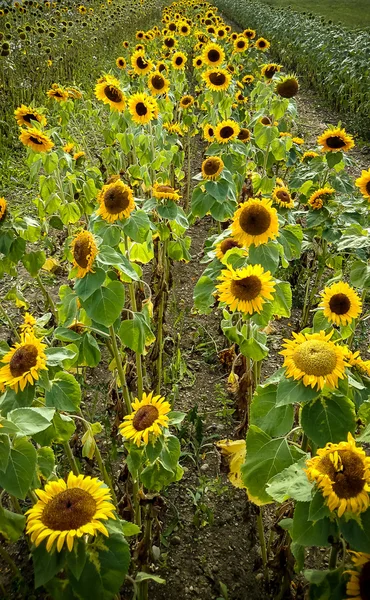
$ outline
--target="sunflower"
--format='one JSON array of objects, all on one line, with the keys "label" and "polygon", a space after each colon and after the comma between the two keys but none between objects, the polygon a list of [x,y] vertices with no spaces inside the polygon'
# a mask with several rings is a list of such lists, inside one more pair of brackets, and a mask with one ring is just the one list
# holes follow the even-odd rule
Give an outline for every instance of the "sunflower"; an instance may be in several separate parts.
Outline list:
[{"label": "sunflower", "polygon": [[252,243],[256,246],[266,243],[270,240],[275,239],[278,235],[278,217],[276,209],[272,207],[271,201],[264,199],[255,199],[251,198],[239,206],[234,215],[231,227],[232,236],[241,244],[249,247]]},{"label": "sunflower", "polygon": [[202,59],[204,64],[210,66],[216,67],[220,65],[224,62],[225,57],[225,53],[223,49],[220,45],[216,43],[210,42],[203,48],[202,55]]},{"label": "sunflower", "polygon": [[350,580],[347,582],[346,589],[348,600],[369,600],[370,578],[370,554],[351,551],[354,570],[348,570],[347,573],[350,574]]},{"label": "sunflower", "polygon": [[6,216],[7,208],[7,202],[5,198],[4,197],[0,197],[0,222],[4,220]]},{"label": "sunflower", "polygon": [[73,154],[73,158],[75,161],[79,161],[78,160],[86,157],[86,156],[85,152],[81,151],[80,151]]},{"label": "sunflower", "polygon": [[145,32],[140,30],[136,32],[135,36],[137,40],[142,40],[145,36]]},{"label": "sunflower", "polygon": [[324,202],[330,199],[335,192],[334,188],[327,187],[321,188],[314,192],[309,198],[308,203],[312,209],[317,210],[322,208]]},{"label": "sunflower", "polygon": [[156,182],[152,189],[152,196],[157,199],[160,199],[177,201],[182,197],[178,193],[178,191],[168,184],[161,184]]},{"label": "sunflower", "polygon": [[243,36],[239,36],[233,43],[233,48],[235,53],[241,53],[248,49],[249,43],[248,38],[247,38]]},{"label": "sunflower", "polygon": [[268,42],[265,38],[261,37],[255,41],[255,47],[259,50],[263,51],[267,51],[268,50],[270,46],[270,42]]},{"label": "sunflower", "polygon": [[227,143],[235,138],[239,135],[240,131],[240,127],[235,121],[231,120],[225,120],[227,121],[222,121],[215,127],[214,134],[217,141],[221,144]]},{"label": "sunflower", "polygon": [[21,130],[21,133],[19,137],[20,141],[25,145],[30,147],[36,152],[47,152],[53,148],[54,144],[48,136],[36,128],[31,127],[26,130]]},{"label": "sunflower", "polygon": [[194,97],[190,95],[184,95],[180,100],[180,107],[184,109],[189,108],[194,104]]},{"label": "sunflower", "polygon": [[244,96],[244,95],[242,92],[238,91],[235,94],[235,99],[238,104],[245,104],[249,101],[248,96]]},{"label": "sunflower", "polygon": [[278,82],[275,87],[275,92],[279,95],[284,98],[291,98],[298,94],[299,89],[299,85],[298,81],[296,77],[292,75],[287,75]]},{"label": "sunflower", "polygon": [[163,39],[163,49],[168,50],[170,50],[176,47],[177,43],[176,39],[175,38],[171,36],[168,36]]},{"label": "sunflower", "polygon": [[18,125],[21,126],[32,127],[32,120],[36,121],[43,126],[45,126],[47,122],[45,116],[41,114],[35,109],[23,104],[13,112]]},{"label": "sunflower", "polygon": [[320,156],[317,152],[311,151],[305,151],[301,159],[301,162],[310,162],[311,160]]},{"label": "sunflower", "polygon": [[294,202],[288,189],[284,186],[280,186],[275,187],[272,193],[272,198],[280,207],[287,208],[294,208]]},{"label": "sunflower", "polygon": [[151,71],[153,67],[153,63],[149,60],[146,59],[145,54],[143,50],[139,50],[134,53],[131,57],[131,64],[134,71],[137,75],[144,75]]},{"label": "sunflower", "polygon": [[355,184],[360,190],[363,196],[369,201],[370,201],[370,169],[367,171],[363,170],[361,174],[361,177],[356,179]]},{"label": "sunflower", "polygon": [[128,104],[128,108],[133,121],[138,124],[144,125],[148,123],[155,118],[155,107],[153,103],[153,99],[145,93],[137,93],[129,97]]},{"label": "sunflower", "polygon": [[100,206],[97,212],[103,219],[113,224],[116,220],[127,219],[135,208],[133,193],[130,187],[119,179],[103,186],[98,195],[98,201]]},{"label": "sunflower", "polygon": [[112,76],[108,75],[97,82],[95,89],[95,96],[105,104],[109,105],[111,109],[121,112],[125,109],[125,97],[123,93],[119,87],[120,84],[118,79]]},{"label": "sunflower", "polygon": [[231,76],[229,72],[225,69],[219,69],[209,69],[202,74],[202,78],[205,82],[208,88],[213,91],[223,91],[227,90],[230,85],[231,81]]},{"label": "sunflower", "polygon": [[37,321],[36,320],[30,313],[26,312],[23,318],[23,322],[20,326],[19,328],[22,333],[24,333],[27,331],[33,331],[34,327],[35,326]]},{"label": "sunflower", "polygon": [[323,448],[318,449],[315,457],[308,460],[306,472],[308,479],[316,483],[322,493],[331,512],[337,510],[339,518],[346,512],[358,515],[367,510],[370,504],[369,494],[370,488],[370,459],[362,448],[357,447],[354,439],[349,432],[347,441],[336,444],[330,442]]},{"label": "sunflower", "polygon": [[360,315],[362,308],[362,303],[360,298],[354,289],[347,282],[337,282],[326,288],[321,292],[322,300],[319,307],[324,309],[324,315],[328,321],[339,326],[346,326]]},{"label": "sunflower", "polygon": [[233,485],[238,488],[245,489],[241,474],[241,468],[245,461],[246,453],[246,440],[231,440],[225,439],[217,442],[216,446],[221,450],[221,454],[226,457],[229,464],[228,478]]},{"label": "sunflower", "polygon": [[148,86],[153,96],[162,94],[166,94],[169,90],[170,84],[169,80],[164,77],[159,70],[157,70],[150,74],[148,81]]},{"label": "sunflower", "polygon": [[249,39],[254,39],[256,35],[256,31],[252,29],[248,28],[242,32],[244,36],[248,38]]},{"label": "sunflower", "polygon": [[250,315],[261,312],[266,301],[273,299],[273,293],[276,285],[269,270],[265,272],[262,266],[258,264],[256,265],[251,265],[235,270],[230,266],[226,269],[222,271],[220,277],[221,283],[216,286],[220,302],[223,302],[229,306],[232,311],[237,310]]},{"label": "sunflower", "polygon": [[227,237],[220,242],[215,246],[215,254],[217,258],[221,261],[224,257],[227,251],[232,249],[235,248],[242,248],[242,246],[231,237]]},{"label": "sunflower", "polygon": [[322,152],[334,152],[341,151],[345,152],[349,150],[355,146],[354,141],[352,136],[346,133],[345,129],[338,128],[329,128],[318,138],[317,143],[322,146]]},{"label": "sunflower", "polygon": [[275,63],[269,63],[265,65],[264,65],[261,70],[261,75],[265,77],[267,79],[272,79],[275,74],[276,73],[281,71],[282,66]]},{"label": "sunflower", "polygon": [[251,135],[250,130],[246,128],[241,128],[239,133],[237,137],[238,137],[239,140],[246,143],[246,142],[250,141]]},{"label": "sunflower", "polygon": [[193,64],[194,68],[199,69],[204,65],[203,60],[201,56],[198,56],[193,59]]},{"label": "sunflower", "polygon": [[25,513],[27,517],[27,526],[26,533],[31,536],[31,541],[37,548],[43,540],[47,539],[46,551],[50,553],[55,543],[57,551],[60,552],[66,542],[68,551],[72,552],[75,540],[85,535],[95,536],[99,532],[108,537],[108,531],[102,522],[110,518],[115,519],[114,512],[115,508],[111,501],[111,493],[104,483],[95,478],[81,475],[75,476],[72,472],[68,474],[67,482],[61,479],[47,483],[44,490],[40,489],[34,490],[39,499],[33,507]]},{"label": "sunflower", "polygon": [[224,39],[226,37],[227,33],[226,28],[224,27],[218,27],[216,30],[216,34],[219,39]]},{"label": "sunflower", "polygon": [[125,415],[123,423],[119,427],[121,435],[127,440],[132,440],[138,447],[143,442],[148,445],[150,436],[154,438],[161,434],[163,429],[168,426],[168,414],[171,410],[170,405],[161,395],[153,396],[153,392],[147,394],[144,392],[140,401],[136,398],[132,405],[133,412],[129,415]]},{"label": "sunflower", "polygon": [[47,346],[40,341],[34,334],[33,330],[27,330],[21,334],[20,342],[17,342],[1,359],[1,363],[5,364],[0,369],[0,383],[13,389],[18,392],[19,388],[22,392],[28,383],[32,386],[38,380],[40,370],[47,370],[46,363],[46,356],[44,351]]},{"label": "sunflower", "polygon": [[99,253],[93,235],[88,231],[81,231],[73,240],[71,244],[71,249],[73,257],[73,262],[75,267],[78,267],[77,278],[83,278],[88,272],[94,272],[92,267],[96,256]]},{"label": "sunflower", "polygon": [[116,66],[120,69],[125,69],[126,67],[126,61],[124,57],[118,57],[116,60]]},{"label": "sunflower", "polygon": [[209,124],[205,124],[203,128],[203,133],[204,139],[205,139],[210,143],[212,143],[214,141],[215,137],[215,127]]},{"label": "sunflower", "polygon": [[338,387],[338,379],[344,379],[346,362],[345,361],[345,349],[330,341],[334,331],[333,329],[327,336],[323,330],[318,333],[301,333],[297,334],[293,332],[294,340],[289,340],[285,339],[284,349],[280,353],[285,357],[283,365],[286,369],[286,373],[287,377],[292,377],[296,380],[302,379],[304,386],[313,388],[317,385],[317,390],[321,390],[326,385],[332,389]]},{"label": "sunflower", "polygon": [[179,70],[183,70],[187,61],[187,59],[186,55],[182,52],[175,52],[172,57],[172,58],[171,62],[174,69]]},{"label": "sunflower", "polygon": [[221,173],[224,167],[224,163],[220,157],[215,156],[211,156],[203,161],[201,169],[202,173],[203,179],[212,180],[216,180]]},{"label": "sunflower", "polygon": [[182,137],[183,133],[183,132],[181,128],[181,125],[177,122],[172,123],[168,122],[164,122],[163,125],[163,129],[165,129],[168,133],[172,134],[176,134]]},{"label": "sunflower", "polygon": [[63,88],[55,84],[53,84],[52,88],[47,92],[47,96],[57,101],[58,102],[63,102],[67,100],[69,96],[68,91],[63,89]]},{"label": "sunflower", "polygon": [[178,30],[179,35],[184,36],[184,37],[190,35],[191,29],[189,26],[186,22],[180,22],[177,27],[177,32]]},{"label": "sunflower", "polygon": [[255,79],[253,75],[249,74],[246,74],[242,79],[242,83],[249,85],[253,83],[254,79]]}]

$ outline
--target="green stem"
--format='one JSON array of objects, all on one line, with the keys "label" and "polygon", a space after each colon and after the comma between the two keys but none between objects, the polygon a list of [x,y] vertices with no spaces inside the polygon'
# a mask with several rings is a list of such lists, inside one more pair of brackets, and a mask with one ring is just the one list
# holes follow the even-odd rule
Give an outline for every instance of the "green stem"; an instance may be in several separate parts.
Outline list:
[{"label": "green stem", "polygon": [[258,507],[257,521],[257,525],[260,543],[261,549],[261,553],[265,578],[267,580],[268,580],[267,557],[266,545],[264,533],[263,515],[262,511],[262,507]]},{"label": "green stem", "polygon": [[23,579],[21,573],[11,557],[2,544],[0,544],[0,557],[7,563],[13,574],[16,578]]},{"label": "green stem", "polygon": [[161,293],[158,315],[157,346],[158,344],[157,372],[157,386],[156,390],[159,395],[160,393],[162,380],[163,358],[163,328],[166,290],[167,280],[167,240],[164,240],[162,248],[162,267],[163,271],[160,286],[160,295]]},{"label": "green stem", "polygon": [[132,411],[130,399],[126,392],[127,388],[126,380],[124,371],[122,365],[121,359],[117,344],[115,331],[113,326],[109,327],[111,338],[113,355],[114,355],[116,366],[118,373],[122,389],[126,407],[126,413],[130,415]]},{"label": "green stem", "polygon": [[302,451],[307,452],[308,447],[308,443],[309,441],[307,436],[304,432],[302,439],[301,446]]},{"label": "green stem", "polygon": [[10,496],[13,507],[16,513],[17,512],[19,514],[23,514],[18,499],[14,496],[12,495]]},{"label": "green stem", "polygon": [[110,488],[114,504],[117,506],[118,502],[113,486],[112,482],[109,476],[106,468],[102,459],[102,457],[99,449],[96,443],[95,444],[95,449],[94,453],[101,473],[103,477],[103,479],[106,485]]},{"label": "green stem", "polygon": [[62,444],[68,459],[74,475],[78,476],[80,472],[75,458],[68,442]]},{"label": "green stem", "polygon": [[41,280],[41,278],[39,274],[36,276],[36,280],[44,297],[45,298],[47,307],[49,308],[55,319],[57,322],[57,312],[53,301],[50,295],[43,284]]},{"label": "green stem", "polygon": [[191,152],[190,135],[188,132],[187,139],[187,188],[184,208],[186,213],[188,212],[189,205],[190,201],[190,193],[191,171]]},{"label": "green stem", "polygon": [[339,552],[339,546],[338,542],[335,542],[332,546],[329,561],[329,569],[332,570],[336,568],[338,552]]},{"label": "green stem", "polygon": [[[248,384],[247,391],[247,427],[249,427],[250,419],[250,411],[253,395],[253,381],[252,360],[248,357],[246,357],[247,380]],[[251,329],[250,320],[248,318],[247,325],[247,330],[246,337],[248,341],[250,337]]]},{"label": "green stem", "polygon": [[34,491],[30,489],[29,488],[28,493],[27,493],[33,504],[36,504],[38,502],[38,498]]},{"label": "green stem", "polygon": [[[137,381],[137,386],[138,398],[141,399],[143,394],[143,381],[142,362],[142,358],[140,352],[136,352],[136,359]],[[131,282],[129,286],[131,305],[133,312],[137,312],[137,306],[135,288],[135,283]],[[125,234],[125,246],[127,258],[129,259],[129,255],[128,242],[127,236]]]},{"label": "green stem", "polygon": [[[351,349],[353,344],[355,334],[357,326],[361,319],[359,318],[358,318],[354,321],[353,332],[349,338],[348,337],[347,344],[349,348],[350,349]],[[367,291],[367,290],[363,290],[362,297],[362,305],[363,307],[366,299]]]},{"label": "green stem", "polygon": [[8,316],[0,301],[0,312],[4,318],[8,323],[14,334],[17,340],[20,340],[20,336],[15,326],[14,325],[12,320],[9,315]]}]

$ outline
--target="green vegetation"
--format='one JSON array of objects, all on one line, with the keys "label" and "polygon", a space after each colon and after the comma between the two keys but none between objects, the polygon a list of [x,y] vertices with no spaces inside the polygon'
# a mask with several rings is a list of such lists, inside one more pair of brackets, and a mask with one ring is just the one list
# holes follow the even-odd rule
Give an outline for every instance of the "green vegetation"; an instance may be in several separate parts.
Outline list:
[{"label": "green vegetation", "polygon": [[370,27],[370,8],[368,0],[311,0],[308,4],[306,0],[262,0],[274,7],[288,7],[293,10],[305,13],[312,13],[323,16],[328,20],[340,25],[341,24],[351,29],[362,29]]}]

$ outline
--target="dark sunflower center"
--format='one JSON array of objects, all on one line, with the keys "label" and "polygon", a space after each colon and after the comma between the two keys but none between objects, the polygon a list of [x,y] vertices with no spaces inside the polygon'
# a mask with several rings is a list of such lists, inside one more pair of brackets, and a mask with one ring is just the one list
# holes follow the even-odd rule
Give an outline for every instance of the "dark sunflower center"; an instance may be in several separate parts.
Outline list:
[{"label": "dark sunflower center", "polygon": [[236,43],[238,44],[236,44],[239,49],[240,49],[244,48],[245,44],[245,42],[241,40]]},{"label": "dark sunflower center", "polygon": [[213,72],[209,74],[209,79],[212,84],[216,86],[221,86],[225,84],[226,80],[225,74],[220,72]]},{"label": "dark sunflower center", "polygon": [[273,76],[277,71],[276,67],[270,66],[265,70],[264,74],[266,78],[271,79]]},{"label": "dark sunflower center", "polygon": [[249,140],[250,136],[250,133],[248,129],[244,128],[242,128],[239,133],[238,138],[239,140],[244,141]]},{"label": "dark sunflower center", "polygon": [[170,23],[168,27],[169,30],[172,31],[176,31],[176,25],[174,23]]},{"label": "dark sunflower center", "polygon": [[285,203],[289,203],[291,198],[290,197],[289,193],[284,190],[280,190],[276,192],[276,195],[281,202]]},{"label": "dark sunflower center", "polygon": [[230,126],[225,126],[220,129],[220,137],[223,139],[228,139],[233,136],[235,132],[233,128]]},{"label": "dark sunflower center", "polygon": [[220,247],[221,251],[223,255],[229,250],[236,247],[240,247],[238,243],[234,240],[231,238],[227,238],[221,242]]},{"label": "dark sunflower center", "polygon": [[167,193],[169,194],[174,193],[174,189],[170,186],[161,185],[156,187],[157,191],[161,193]]},{"label": "dark sunflower center", "polygon": [[338,450],[338,460],[335,465],[332,459],[328,456],[323,457],[319,464],[320,470],[327,474],[332,482],[333,490],[339,498],[343,498],[347,499],[355,497],[362,492],[365,485],[364,474],[364,466],[361,458],[350,449]]},{"label": "dark sunflower center", "polygon": [[155,89],[159,91],[159,90],[163,89],[164,85],[165,85],[165,81],[163,77],[159,75],[154,75],[152,78],[152,85],[154,88]]},{"label": "dark sunflower center", "polygon": [[252,275],[239,280],[233,280],[231,283],[231,293],[237,298],[241,300],[249,301],[255,299],[260,293],[262,288],[262,284],[259,278],[255,275]]},{"label": "dark sunflower center", "polygon": [[136,63],[138,68],[142,70],[146,69],[146,68],[148,65],[147,61],[141,56],[140,55],[137,59]]},{"label": "dark sunflower center", "polygon": [[258,47],[262,48],[266,46],[266,45],[265,41],[261,40],[258,44]]},{"label": "dark sunflower center", "polygon": [[335,350],[328,342],[317,340],[308,340],[299,345],[293,354],[293,360],[296,366],[303,372],[308,375],[313,375],[317,377],[323,377],[331,373],[335,370],[337,362],[337,358]]},{"label": "dark sunflower center", "polygon": [[135,110],[137,114],[137,115],[141,117],[146,115],[148,112],[147,106],[142,102],[138,102],[136,105]]},{"label": "dark sunflower center", "polygon": [[361,571],[359,577],[360,594],[361,600],[370,600],[370,560],[361,567]]},{"label": "dark sunflower center", "polygon": [[88,262],[91,250],[90,246],[90,242],[88,238],[82,238],[75,241],[73,254],[76,262],[80,267],[84,269],[88,266]]},{"label": "dark sunflower center", "polygon": [[369,180],[366,184],[365,188],[367,193],[370,194],[370,182]]},{"label": "dark sunflower center", "polygon": [[38,138],[37,138],[34,136],[30,136],[29,140],[35,144],[39,145],[43,145],[43,141]]},{"label": "dark sunflower center", "polygon": [[260,235],[264,233],[269,229],[271,222],[271,217],[269,211],[265,207],[258,205],[252,205],[252,206],[244,208],[240,216],[239,223],[242,230],[246,233],[250,235],[255,236]]},{"label": "dark sunflower center", "polygon": [[218,36],[221,37],[223,37],[225,34],[224,30],[219,30],[218,32]]},{"label": "dark sunflower center", "polygon": [[34,114],[30,113],[23,115],[23,117],[22,117],[25,122],[30,123],[32,119],[35,120],[37,120],[36,116]]},{"label": "dark sunflower center", "polygon": [[266,116],[261,119],[261,123],[265,125],[271,125],[272,123],[272,122],[269,117]]},{"label": "dark sunflower center", "polygon": [[191,104],[192,100],[192,98],[188,97],[184,97],[182,100],[182,104],[184,105],[188,105]]},{"label": "dark sunflower center", "polygon": [[79,488],[72,488],[59,493],[46,505],[41,516],[41,520],[45,526],[55,531],[61,531],[77,529],[89,523],[93,518],[96,511],[96,502],[91,494]]},{"label": "dark sunflower center", "polygon": [[120,66],[124,66],[124,61],[123,60],[119,60],[119,64]]},{"label": "dark sunflower center", "polygon": [[188,28],[185,26],[184,25],[181,29],[182,34],[183,33],[187,33],[188,32]]},{"label": "dark sunflower center", "polygon": [[342,293],[339,293],[332,296],[329,302],[330,311],[338,315],[342,315],[347,313],[351,307],[351,303],[347,295]]},{"label": "dark sunflower center", "polygon": [[175,62],[177,66],[181,66],[182,62],[183,64],[183,58],[181,56],[177,56],[179,57],[176,57]]},{"label": "dark sunflower center", "polygon": [[211,62],[218,62],[220,59],[220,54],[218,50],[216,49],[211,49],[208,53],[208,60]]},{"label": "dark sunflower center", "polygon": [[105,87],[104,92],[106,97],[112,102],[119,103],[122,99],[122,94],[120,90],[114,86],[110,85],[109,85]]},{"label": "dark sunflower center", "polygon": [[167,48],[171,48],[174,47],[175,43],[175,40],[172,38],[168,38],[165,40],[165,44]]},{"label": "dark sunflower center", "polygon": [[122,212],[128,208],[130,201],[129,195],[127,191],[115,188],[110,188],[104,195],[104,204],[106,209],[108,213],[113,215],[118,214]]},{"label": "dark sunflower center", "polygon": [[331,136],[326,139],[326,143],[329,148],[334,149],[338,149],[343,148],[346,144],[344,140],[339,136]]},{"label": "dark sunflower center", "polygon": [[10,366],[10,371],[13,377],[19,377],[30,370],[31,368],[36,366],[37,362],[38,351],[36,347],[32,344],[26,344],[16,350],[10,361],[9,368]]},{"label": "dark sunflower center", "polygon": [[217,173],[220,167],[220,161],[217,157],[213,157],[206,160],[203,167],[206,174],[207,175],[213,175]]},{"label": "dark sunflower center", "polygon": [[148,428],[155,422],[159,415],[158,409],[152,405],[145,405],[138,409],[133,419],[133,427],[138,431],[142,431]]},{"label": "dark sunflower center", "polygon": [[202,64],[202,59],[197,59],[196,63],[198,67],[199,66]]},{"label": "dark sunflower center", "polygon": [[297,93],[299,88],[297,80],[293,79],[288,79],[278,84],[276,88],[277,93],[282,97],[286,98],[290,98],[295,96]]},{"label": "dark sunflower center", "polygon": [[214,135],[214,130],[212,128],[208,128],[208,135],[209,137],[213,137]]}]

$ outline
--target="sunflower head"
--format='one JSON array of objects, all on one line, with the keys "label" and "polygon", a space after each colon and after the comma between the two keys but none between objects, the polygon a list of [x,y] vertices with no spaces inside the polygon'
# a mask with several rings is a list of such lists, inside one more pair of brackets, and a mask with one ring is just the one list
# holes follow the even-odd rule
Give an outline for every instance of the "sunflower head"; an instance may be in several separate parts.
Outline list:
[{"label": "sunflower head", "polygon": [[284,98],[291,98],[297,95],[299,89],[299,85],[298,81],[296,77],[292,75],[287,75],[278,82],[275,87],[275,92],[280,96]]},{"label": "sunflower head", "polygon": [[337,282],[326,288],[321,292],[322,300],[318,307],[323,308],[324,315],[328,321],[339,326],[345,326],[349,324],[360,315],[362,308],[362,303],[361,299],[353,288],[347,282]]},{"label": "sunflower head", "polygon": [[135,204],[132,189],[119,179],[103,186],[98,195],[99,208],[97,212],[103,219],[110,223],[123,219],[127,219],[135,208]]},{"label": "sunflower head", "polygon": [[7,211],[7,202],[5,198],[4,197],[0,197],[0,222],[5,220]]},{"label": "sunflower head", "polygon": [[261,74],[267,79],[272,79],[275,74],[281,70],[282,66],[275,63],[268,63],[263,66],[261,70]]},{"label": "sunflower head", "polygon": [[246,142],[250,141],[251,135],[250,130],[246,128],[241,128],[239,133],[237,137],[238,137],[239,140],[246,143]]},{"label": "sunflower head", "polygon": [[93,235],[88,231],[82,231],[74,238],[71,244],[71,248],[74,266],[78,268],[77,277],[82,278],[88,273],[93,271],[93,264],[98,251]]},{"label": "sunflower head", "polygon": [[43,126],[45,126],[47,122],[45,116],[40,113],[35,109],[23,104],[13,112],[17,123],[20,126],[32,127],[32,121],[36,121]]},{"label": "sunflower head", "polygon": [[145,50],[137,50],[131,57],[131,64],[134,71],[137,75],[144,75],[150,72],[153,67],[153,63],[145,57]]},{"label": "sunflower head", "polygon": [[125,109],[126,104],[124,95],[119,86],[120,84],[118,79],[110,75],[106,75],[100,79],[96,85],[95,90],[95,96],[105,104],[109,105],[111,109],[121,112]]},{"label": "sunflower head", "polygon": [[36,152],[47,152],[53,148],[54,144],[48,136],[36,128],[34,127],[30,127],[26,130],[21,130],[21,133],[19,137],[20,141],[25,145],[31,148]]},{"label": "sunflower head", "polygon": [[240,205],[234,215],[231,227],[232,236],[242,245],[248,247],[252,244],[258,246],[276,238],[278,235],[278,217],[276,209],[272,207],[272,203],[266,199],[255,199],[251,198]]},{"label": "sunflower head", "polygon": [[284,186],[279,185],[273,190],[272,194],[272,198],[276,204],[283,208],[294,208],[294,202],[288,189]]},{"label": "sunflower head", "polygon": [[193,60],[193,65],[195,69],[199,69],[204,65],[202,56],[196,56]]},{"label": "sunflower head", "polygon": [[216,43],[210,42],[204,47],[202,53],[202,57],[203,63],[209,66],[217,67],[223,63],[225,59],[225,53],[223,49],[220,45]]},{"label": "sunflower head", "polygon": [[178,193],[178,191],[168,184],[162,184],[156,182],[152,189],[152,196],[157,199],[170,200],[177,202],[181,197]]},{"label": "sunflower head", "polygon": [[180,107],[184,109],[190,108],[194,103],[194,97],[190,95],[184,95],[180,100]]},{"label": "sunflower head", "polygon": [[202,164],[202,169],[201,167],[203,179],[212,180],[216,180],[221,173],[224,167],[224,164],[221,158],[216,156],[211,156],[204,160]]},{"label": "sunflower head", "polygon": [[58,102],[63,102],[67,100],[69,96],[68,91],[59,86],[55,84],[54,83],[52,87],[49,91],[48,89],[47,95],[48,97],[53,99]]},{"label": "sunflower head", "polygon": [[116,66],[121,70],[126,68],[126,61],[124,57],[118,57],[116,60]]},{"label": "sunflower head", "polygon": [[150,74],[148,81],[148,86],[153,96],[164,94],[168,92],[170,83],[168,79],[166,79],[160,71],[157,70]]},{"label": "sunflower head", "polygon": [[203,128],[203,135],[206,140],[211,143],[214,141],[215,137],[215,128],[214,126],[209,124],[205,124]]},{"label": "sunflower head", "polygon": [[128,104],[128,108],[132,119],[135,123],[139,124],[144,125],[156,118],[157,112],[157,104],[155,99],[151,97],[144,93],[137,93],[129,97]]},{"label": "sunflower head", "polygon": [[224,257],[226,253],[230,250],[234,248],[241,248],[240,244],[233,238],[232,237],[228,237],[219,242],[215,247],[215,254],[217,258],[221,261]]},{"label": "sunflower head", "polygon": [[261,312],[266,301],[273,299],[273,293],[275,289],[275,283],[271,275],[270,271],[265,272],[261,265],[248,265],[248,266],[235,270],[230,266],[226,269],[222,271],[219,277],[221,283],[216,286],[218,293],[220,302],[225,302],[230,308],[233,311],[237,310],[250,315]]},{"label": "sunflower head", "polygon": [[46,364],[45,345],[34,334],[33,329],[27,328],[21,335],[20,342],[18,342],[2,357],[1,362],[3,365],[0,369],[0,385],[4,385],[13,389],[17,392],[19,388],[22,392],[27,384],[34,385],[38,379],[40,371],[47,369]]},{"label": "sunflower head", "polygon": [[147,394],[144,392],[140,401],[136,398],[132,405],[133,412],[130,415],[126,415],[123,422],[120,426],[120,432],[125,439],[134,442],[138,447],[142,443],[147,444],[161,434],[164,428],[168,427],[169,420],[167,416],[171,409],[169,403],[161,396],[153,396],[153,392]]},{"label": "sunflower head", "polygon": [[266,51],[268,50],[270,46],[270,42],[264,38],[262,36],[255,41],[255,48],[256,48],[261,51]]},{"label": "sunflower head", "polygon": [[229,142],[237,138],[240,132],[240,128],[238,124],[234,121],[229,119],[230,120],[222,121],[215,127],[214,134],[215,138],[220,144],[224,144]]},{"label": "sunflower head", "polygon": [[187,61],[187,59],[186,55],[182,52],[175,52],[172,57],[171,63],[173,68],[176,70],[181,70],[185,69],[185,65]]},{"label": "sunflower head", "polygon": [[226,69],[214,68],[213,69],[209,69],[202,74],[202,77],[206,84],[209,89],[213,91],[224,91],[228,89],[231,83],[231,75]]},{"label": "sunflower head", "polygon": [[310,162],[311,160],[320,156],[317,152],[311,151],[307,151],[302,155],[301,162]]},{"label": "sunflower head", "polygon": [[338,128],[329,128],[319,137],[317,141],[320,146],[322,146],[322,152],[334,152],[341,151],[345,152],[349,150],[355,146],[354,141],[352,136],[346,133],[345,129]]},{"label": "sunflower head", "polygon": [[249,42],[248,38],[242,35],[236,38],[233,43],[233,48],[235,53],[241,53],[248,49],[249,43]]},{"label": "sunflower head", "polygon": [[256,31],[252,29],[248,28],[243,31],[243,35],[249,39],[254,39],[256,35]]},{"label": "sunflower head", "polygon": [[370,169],[367,171],[363,170],[361,176],[362,177],[357,178],[355,182],[356,187],[358,187],[365,199],[366,198],[369,202],[370,200]]},{"label": "sunflower head", "polygon": [[325,188],[321,188],[315,191],[309,198],[308,203],[312,209],[317,210],[322,208],[325,202],[331,199],[335,192],[334,188],[326,187]]},{"label": "sunflower head", "polygon": [[354,569],[347,572],[350,574],[350,579],[347,583],[347,592],[348,600],[368,600],[370,585],[370,554],[351,551],[353,565]]}]

